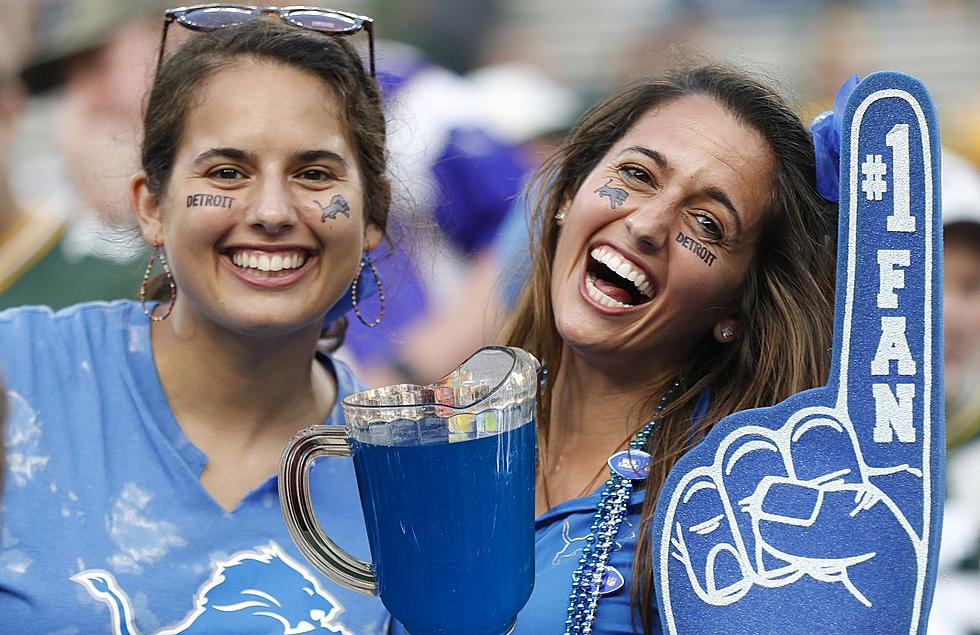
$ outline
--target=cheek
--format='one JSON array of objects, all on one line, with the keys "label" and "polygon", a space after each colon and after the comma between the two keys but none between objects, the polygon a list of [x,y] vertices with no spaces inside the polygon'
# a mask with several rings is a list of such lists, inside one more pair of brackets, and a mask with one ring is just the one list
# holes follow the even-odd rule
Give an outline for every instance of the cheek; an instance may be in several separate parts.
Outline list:
[{"label": "cheek", "polygon": [[227,231],[230,222],[229,217],[236,212],[232,209],[220,209],[208,207],[197,207],[185,208],[181,200],[181,209],[171,209],[163,218],[164,231],[166,235],[176,237],[184,244],[198,244],[205,241],[212,241],[215,237]]},{"label": "cheek", "polygon": [[675,244],[675,258],[671,273],[675,298],[679,296],[694,309],[724,312],[733,307],[745,273],[745,267],[740,263],[734,263],[719,251],[691,250],[680,244]]}]

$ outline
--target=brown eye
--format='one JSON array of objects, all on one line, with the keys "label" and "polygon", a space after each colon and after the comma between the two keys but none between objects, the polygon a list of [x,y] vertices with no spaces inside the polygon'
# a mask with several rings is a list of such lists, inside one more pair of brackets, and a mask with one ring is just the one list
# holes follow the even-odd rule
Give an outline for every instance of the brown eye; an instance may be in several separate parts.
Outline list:
[{"label": "brown eye", "polygon": [[637,183],[652,184],[653,180],[652,176],[643,168],[637,165],[631,164],[622,166],[619,170],[620,175],[624,180]]},{"label": "brown eye", "polygon": [[214,170],[209,173],[209,178],[226,181],[231,181],[243,179],[244,175],[239,169],[228,167],[222,167]]},{"label": "brown eye", "polygon": [[696,214],[694,217],[700,228],[705,236],[712,240],[721,240],[723,236],[722,228],[716,220],[710,216],[705,214]]},{"label": "brown eye", "polygon": [[331,173],[321,169],[307,169],[299,173],[298,178],[309,181],[320,182],[331,180],[333,177]]}]

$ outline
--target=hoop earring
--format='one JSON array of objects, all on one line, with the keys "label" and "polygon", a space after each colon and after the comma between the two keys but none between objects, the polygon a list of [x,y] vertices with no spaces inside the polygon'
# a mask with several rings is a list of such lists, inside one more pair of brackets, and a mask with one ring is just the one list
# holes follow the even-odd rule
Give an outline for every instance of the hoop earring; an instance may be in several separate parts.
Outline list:
[{"label": "hoop earring", "polygon": [[[385,306],[385,296],[381,278],[376,268],[368,255],[364,254],[360,262],[351,286],[351,305],[356,317],[365,327],[372,328],[378,326],[381,322],[383,318]],[[360,275],[365,265],[369,268],[375,280],[377,287],[380,306],[376,319],[372,321],[366,320],[363,316],[358,305],[358,284]]]},{"label": "hoop earring", "polygon": [[[154,245],[155,249],[148,262],[140,288],[139,297],[145,315],[151,320],[155,322],[161,322],[167,319],[170,315],[172,311],[176,300],[177,292],[176,285],[168,264],[163,248],[159,245]],[[148,288],[150,276],[155,260],[159,258],[167,282],[170,290],[170,299],[166,309],[163,315],[158,317],[152,314],[156,307],[152,309],[148,309],[146,302],[146,296]]]}]

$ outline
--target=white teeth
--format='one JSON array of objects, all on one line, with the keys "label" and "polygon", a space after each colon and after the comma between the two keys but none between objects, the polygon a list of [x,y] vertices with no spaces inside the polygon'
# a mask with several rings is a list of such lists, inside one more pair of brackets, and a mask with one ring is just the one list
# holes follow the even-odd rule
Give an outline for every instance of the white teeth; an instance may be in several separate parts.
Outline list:
[{"label": "white teeth", "polygon": [[633,283],[639,293],[649,298],[652,297],[652,285],[645,273],[634,267],[630,261],[621,257],[606,247],[601,246],[592,249],[590,255],[599,262],[604,264],[612,271],[626,280]]},{"label": "white teeth", "polygon": [[253,269],[264,272],[276,272],[299,268],[305,264],[307,257],[305,253],[271,253],[254,250],[240,250],[233,253],[229,256],[235,265],[242,268]]},{"label": "white teeth", "polygon": [[595,286],[596,277],[591,274],[586,274],[586,288],[589,295],[593,300],[604,306],[612,308],[628,308],[634,306],[632,305],[623,303],[606,295]]}]

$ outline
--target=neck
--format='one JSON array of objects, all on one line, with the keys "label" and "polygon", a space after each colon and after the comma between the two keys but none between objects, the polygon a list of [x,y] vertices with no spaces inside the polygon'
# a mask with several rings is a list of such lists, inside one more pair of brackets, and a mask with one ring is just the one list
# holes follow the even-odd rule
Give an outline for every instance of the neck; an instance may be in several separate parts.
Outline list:
[{"label": "neck", "polygon": [[272,435],[279,437],[322,422],[328,415],[333,404],[335,389],[333,378],[313,357],[318,330],[314,327],[292,334],[267,339],[219,330],[196,320],[192,326],[175,314],[170,319],[153,324],[153,345],[158,371],[174,415],[182,425],[206,426],[211,433],[222,431],[245,439]]},{"label": "neck", "polygon": [[643,407],[651,401],[651,392],[661,385],[665,391],[672,376],[672,371],[637,373],[611,372],[565,347],[561,366],[553,379],[546,448],[539,482],[540,486],[537,507],[539,513],[549,507],[591,491],[607,478],[605,463],[609,456],[626,446],[653,414]]},{"label": "neck", "polygon": [[577,354],[566,347],[562,356],[562,363],[553,385],[549,434],[549,440],[569,435],[580,436],[593,441],[622,439],[635,433],[649,418],[651,413],[645,411],[644,407],[650,400],[652,391],[661,387],[665,390],[675,373],[672,369],[647,368],[643,373],[634,368],[621,373],[618,369],[611,370]]}]

